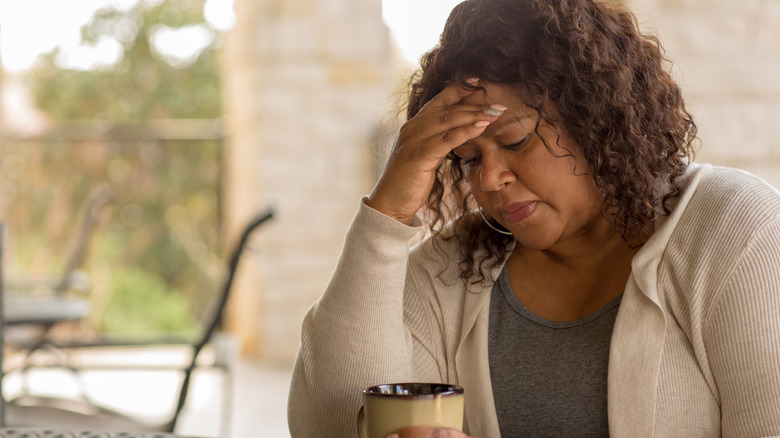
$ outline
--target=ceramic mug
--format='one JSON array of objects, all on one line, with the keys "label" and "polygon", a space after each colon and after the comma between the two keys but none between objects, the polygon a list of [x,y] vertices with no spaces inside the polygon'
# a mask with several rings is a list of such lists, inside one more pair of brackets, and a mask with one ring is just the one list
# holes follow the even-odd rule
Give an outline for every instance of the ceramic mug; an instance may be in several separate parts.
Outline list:
[{"label": "ceramic mug", "polygon": [[464,390],[461,386],[433,383],[395,383],[369,387],[363,391],[363,405],[358,416],[358,431],[361,438],[385,438],[394,431],[409,426],[447,427],[462,430],[464,407]]}]

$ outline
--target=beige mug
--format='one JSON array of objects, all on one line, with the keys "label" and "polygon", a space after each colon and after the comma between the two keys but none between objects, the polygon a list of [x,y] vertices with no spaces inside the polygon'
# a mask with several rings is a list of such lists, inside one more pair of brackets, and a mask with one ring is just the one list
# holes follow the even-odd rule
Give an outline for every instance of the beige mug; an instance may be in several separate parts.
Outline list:
[{"label": "beige mug", "polygon": [[363,391],[363,403],[358,416],[358,431],[361,438],[385,438],[393,432],[405,427],[413,426],[443,427],[463,430],[464,392],[462,387],[454,385],[431,383],[395,383],[369,387]]}]

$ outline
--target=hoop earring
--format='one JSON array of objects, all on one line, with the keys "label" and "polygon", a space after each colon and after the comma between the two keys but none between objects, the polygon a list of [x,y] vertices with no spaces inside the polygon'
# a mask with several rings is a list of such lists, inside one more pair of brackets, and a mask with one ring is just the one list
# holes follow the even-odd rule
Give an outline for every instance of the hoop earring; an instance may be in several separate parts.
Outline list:
[{"label": "hoop earring", "polygon": [[596,164],[594,168],[594,183],[599,190],[603,198],[606,198],[608,194],[603,185],[600,175],[597,174],[600,170],[600,157],[601,153],[599,151],[597,158]]},{"label": "hoop earring", "polygon": [[479,213],[483,220],[490,228],[499,233],[505,235],[511,235],[513,234],[509,231],[505,229],[500,229],[490,223],[483,213],[482,209],[483,208],[479,207],[478,208]]}]

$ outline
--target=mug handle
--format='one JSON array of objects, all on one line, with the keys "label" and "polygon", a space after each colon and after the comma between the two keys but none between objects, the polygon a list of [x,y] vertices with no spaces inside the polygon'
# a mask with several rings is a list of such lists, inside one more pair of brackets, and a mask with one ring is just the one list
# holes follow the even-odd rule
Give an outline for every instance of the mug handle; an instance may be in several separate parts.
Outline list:
[{"label": "mug handle", "polygon": [[358,433],[360,438],[365,438],[367,437],[367,433],[365,429],[365,419],[364,406],[361,406],[360,410],[359,411],[357,421]]}]

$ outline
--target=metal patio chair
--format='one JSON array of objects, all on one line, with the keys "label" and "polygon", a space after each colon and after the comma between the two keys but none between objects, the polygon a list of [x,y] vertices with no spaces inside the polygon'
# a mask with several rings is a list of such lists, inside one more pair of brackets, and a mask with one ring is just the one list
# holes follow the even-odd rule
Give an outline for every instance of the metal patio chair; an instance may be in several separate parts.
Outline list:
[{"label": "metal patio chair", "polygon": [[[80,399],[69,399],[25,394],[17,398],[1,402],[5,405],[6,426],[22,427],[29,426],[75,427],[89,429],[174,432],[181,413],[187,400],[195,370],[204,367],[217,369],[224,373],[222,408],[223,432],[226,427],[226,415],[230,412],[232,357],[237,356],[229,351],[236,343],[218,332],[231,291],[241,256],[247,245],[250,235],[261,225],[274,216],[271,208],[250,221],[243,231],[237,244],[230,255],[228,272],[211,314],[204,320],[198,338],[185,341],[178,339],[163,339],[151,341],[115,343],[109,340],[101,340],[94,342],[58,342],[48,346],[51,350],[64,353],[64,357],[56,358],[49,363],[25,365],[27,371],[33,368],[54,368],[65,369],[77,375],[88,370],[176,370],[183,375],[170,419],[160,423],[151,424],[91,401],[86,395]],[[92,366],[69,363],[67,353],[102,347],[119,348],[149,348],[155,346],[184,346],[189,352],[187,363],[167,366],[153,365],[147,367],[134,364],[126,365]],[[211,363],[203,364],[200,360],[206,346],[211,346],[216,353]]]},{"label": "metal patio chair", "polygon": [[65,259],[61,274],[53,277],[36,275],[17,275],[12,278],[6,276],[4,301],[6,314],[3,326],[15,331],[13,335],[6,337],[6,342],[18,348],[33,351],[47,342],[49,332],[60,323],[70,321],[77,321],[88,316],[91,310],[88,292],[90,285],[89,275],[83,269],[92,240],[99,226],[101,215],[113,197],[111,188],[107,185],[101,185],[91,191],[80,210],[77,227],[71,242],[71,248]]}]

